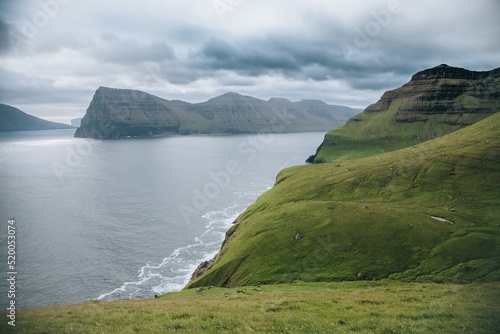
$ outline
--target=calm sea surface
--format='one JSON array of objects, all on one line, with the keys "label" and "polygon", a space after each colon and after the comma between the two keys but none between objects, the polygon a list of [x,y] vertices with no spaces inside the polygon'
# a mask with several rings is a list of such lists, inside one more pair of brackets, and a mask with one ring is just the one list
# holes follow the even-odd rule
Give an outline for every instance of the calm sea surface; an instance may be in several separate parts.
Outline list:
[{"label": "calm sea surface", "polygon": [[0,133],[0,306],[4,309],[9,301],[7,297],[7,226],[9,219],[15,218],[16,236],[16,305],[20,308],[81,302],[94,299],[107,300],[150,298],[157,294],[180,290],[185,285],[196,266],[216,254],[231,223],[261,194],[273,185],[278,172],[285,167],[302,164],[309,155],[313,154],[323,139],[324,133],[222,136],[193,136],[141,139],[95,140],[72,138],[74,130]]}]

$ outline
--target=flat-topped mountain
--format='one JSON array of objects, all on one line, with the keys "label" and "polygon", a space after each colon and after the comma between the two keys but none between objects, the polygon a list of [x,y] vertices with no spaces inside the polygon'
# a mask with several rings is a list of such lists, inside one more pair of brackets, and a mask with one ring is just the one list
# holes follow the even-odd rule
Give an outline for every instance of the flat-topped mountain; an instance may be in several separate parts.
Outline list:
[{"label": "flat-topped mountain", "polygon": [[443,65],[416,73],[408,83],[397,89],[385,92],[379,101],[366,108],[364,112],[352,118],[342,127],[334,130],[327,134],[316,155],[311,157],[309,161],[316,162],[322,162],[355,158],[373,155],[409,146],[435,138],[472,124],[500,110],[500,68],[490,71],[479,72]]},{"label": "flat-topped mountain", "polygon": [[473,71],[462,68],[454,67],[446,64],[442,64],[432,68],[424,70],[417,73],[412,77],[412,81],[424,80],[435,79],[444,79],[448,78],[474,80],[485,79],[492,76],[498,76],[500,73],[500,68],[490,71]]},{"label": "flat-topped mountain", "polygon": [[221,134],[326,131],[344,124],[353,115],[358,114],[360,110],[346,107],[330,105],[318,100],[305,100],[297,102],[274,98],[267,101],[234,93],[228,93],[211,99],[205,102],[193,104],[177,100],[166,100],[140,91],[100,87],[96,92],[78,129],[75,134],[76,137],[109,138],[179,134]]},{"label": "flat-topped mountain", "polygon": [[47,121],[25,113],[17,108],[4,104],[0,104],[0,132],[15,131],[47,130],[58,129],[68,129],[72,128],[72,126],[65,124]]}]

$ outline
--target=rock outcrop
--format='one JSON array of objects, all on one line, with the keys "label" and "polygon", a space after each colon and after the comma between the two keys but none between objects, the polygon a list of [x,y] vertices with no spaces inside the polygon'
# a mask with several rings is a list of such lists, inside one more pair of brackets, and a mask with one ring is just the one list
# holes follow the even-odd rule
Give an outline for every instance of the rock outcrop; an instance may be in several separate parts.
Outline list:
[{"label": "rock outcrop", "polygon": [[367,107],[364,112],[350,119],[346,125],[328,133],[315,155],[309,158],[308,162],[324,162],[364,157],[414,145],[455,131],[484,119],[500,110],[500,68],[490,71],[478,72],[449,66],[445,64],[416,73],[409,82],[399,88],[385,92],[379,101]]},{"label": "rock outcrop", "polygon": [[202,103],[194,104],[176,100],[167,100],[139,91],[100,87],[96,92],[79,129],[75,132],[75,137],[105,138],[136,137],[164,135],[205,134],[271,133],[318,131],[326,131],[344,124],[349,118],[361,110],[329,105],[321,101],[309,100],[294,103],[284,99],[272,99],[266,101],[233,93],[228,93]]},{"label": "rock outcrop", "polygon": [[395,115],[395,121],[400,122],[425,122],[429,120],[430,115],[446,115],[441,122],[458,125],[472,125],[470,114],[491,114],[500,108],[500,68],[492,71],[479,72],[453,67],[444,64],[436,67],[419,72],[412,77],[411,81],[399,88],[385,93],[378,102],[366,108],[365,113],[387,111],[395,100],[404,99]]},{"label": "rock outcrop", "polygon": [[212,259],[207,261],[203,261],[195,270],[192,275],[190,281],[192,281],[196,279],[202,275],[209,269],[210,269],[213,264],[215,260],[215,258]]}]

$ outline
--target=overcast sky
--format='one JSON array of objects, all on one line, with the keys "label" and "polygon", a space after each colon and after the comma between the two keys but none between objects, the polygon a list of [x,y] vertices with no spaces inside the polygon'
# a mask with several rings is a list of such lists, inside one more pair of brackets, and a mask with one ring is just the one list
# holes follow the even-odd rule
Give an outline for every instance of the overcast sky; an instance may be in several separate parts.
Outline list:
[{"label": "overcast sky", "polygon": [[201,102],[230,91],[265,99],[283,97],[296,101],[303,99],[321,99],[328,103],[363,108],[376,101],[385,90],[396,88],[407,82],[415,72],[444,63],[475,70],[489,70],[500,67],[500,0],[494,0],[345,0],[109,0],[0,0],[0,103],[12,105],[36,116],[55,121],[68,122],[71,118],[82,117],[98,86],[139,89],[167,99],[180,99],[190,102]]}]

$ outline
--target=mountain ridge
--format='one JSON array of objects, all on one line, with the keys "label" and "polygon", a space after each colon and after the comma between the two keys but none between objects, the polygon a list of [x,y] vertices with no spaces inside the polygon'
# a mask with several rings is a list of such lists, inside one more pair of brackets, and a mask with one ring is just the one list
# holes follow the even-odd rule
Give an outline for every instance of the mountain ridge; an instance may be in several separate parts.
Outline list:
[{"label": "mountain ridge", "polygon": [[56,129],[70,129],[75,127],[66,124],[48,121],[28,114],[12,106],[4,104],[0,104],[0,132],[23,131],[49,130]]},{"label": "mountain ridge", "polygon": [[75,133],[75,137],[104,138],[116,138],[132,136],[150,136],[178,134],[223,134],[288,132],[327,131],[343,124],[353,115],[361,110],[346,107],[329,105],[323,102],[314,100],[303,100],[299,102],[291,102],[285,99],[272,98],[267,101],[233,92],[229,92],[200,103],[190,103],[179,100],[167,100],[141,91],[133,90],[99,87],[92,100],[82,121],[81,126]]}]

